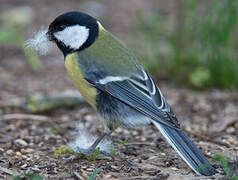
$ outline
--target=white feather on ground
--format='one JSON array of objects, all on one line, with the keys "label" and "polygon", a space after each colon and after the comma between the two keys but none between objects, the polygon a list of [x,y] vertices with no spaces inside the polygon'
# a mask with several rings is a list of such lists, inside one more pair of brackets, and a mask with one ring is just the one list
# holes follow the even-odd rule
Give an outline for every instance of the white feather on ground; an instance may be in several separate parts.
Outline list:
[{"label": "white feather on ground", "polygon": [[[85,149],[89,148],[95,141],[98,137],[90,135],[90,134],[83,129],[79,128],[78,130],[78,134],[75,138],[75,140],[70,143],[69,142],[69,147],[76,151],[77,151],[77,147]],[[103,141],[101,141],[99,145],[97,147],[101,148],[99,149],[105,151],[108,153],[110,153],[113,148],[114,150],[112,142],[105,137]]]},{"label": "white feather on ground", "polygon": [[26,41],[25,46],[27,48],[35,50],[39,55],[47,55],[50,50],[51,50],[53,43],[54,42],[49,41],[49,40],[46,33],[47,33],[47,30],[40,30],[38,33],[37,32],[33,38]]}]

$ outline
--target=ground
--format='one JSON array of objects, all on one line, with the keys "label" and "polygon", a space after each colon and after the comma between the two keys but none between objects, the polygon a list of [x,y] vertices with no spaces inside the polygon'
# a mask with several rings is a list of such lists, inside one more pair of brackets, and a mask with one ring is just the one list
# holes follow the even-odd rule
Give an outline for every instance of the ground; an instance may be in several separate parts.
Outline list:
[{"label": "ground", "polygon": [[[9,179],[12,173],[16,172],[20,173],[32,171],[42,176],[46,179],[74,179],[87,178],[97,169],[102,168],[95,179],[200,179],[183,161],[178,155],[166,142],[155,128],[151,126],[130,130],[118,128],[111,136],[116,141],[122,140],[120,154],[115,156],[114,160],[104,157],[94,161],[83,159],[68,163],[64,160],[70,156],[69,154],[56,156],[54,152],[58,147],[65,146],[77,137],[77,127],[85,128],[90,134],[99,135],[102,128],[98,116],[90,107],[84,104],[75,108],[58,108],[51,112],[41,115],[21,117],[27,113],[18,109],[6,108],[6,104],[17,99],[33,95],[50,96],[75,89],[64,68],[63,56],[56,50],[48,56],[43,57],[44,68],[35,73],[28,64],[22,52],[15,45],[7,44],[0,49],[0,120],[0,179]],[[167,82],[157,83],[180,120],[182,127],[210,160],[218,153],[228,158],[230,168],[234,173],[238,173],[237,155],[238,149],[238,113],[237,109],[238,103],[238,93],[234,91],[224,91],[213,89],[205,92],[200,92],[185,88],[177,88]],[[78,1],[43,1],[37,2],[24,0],[17,4],[10,1],[1,6],[1,10],[23,5],[32,7],[36,12],[36,20],[25,30],[31,34],[30,28],[38,28],[50,22],[59,12],[74,9],[79,2],[82,4],[86,2]],[[128,38],[127,29],[132,18],[127,21],[114,21],[133,14],[129,9],[125,0],[115,5],[118,1],[111,1],[106,7],[112,7],[105,13],[115,12],[120,18],[113,17],[107,21],[109,28],[123,39]],[[221,179],[225,177],[219,162],[216,162],[219,174],[205,179]],[[154,3],[146,4],[144,0],[134,6],[140,9],[141,7],[151,8]],[[14,118],[9,118],[8,114],[16,114]],[[46,18],[42,17],[45,13],[50,14]],[[119,10],[114,6],[122,7],[123,11]],[[104,4],[108,2],[104,0]]]}]

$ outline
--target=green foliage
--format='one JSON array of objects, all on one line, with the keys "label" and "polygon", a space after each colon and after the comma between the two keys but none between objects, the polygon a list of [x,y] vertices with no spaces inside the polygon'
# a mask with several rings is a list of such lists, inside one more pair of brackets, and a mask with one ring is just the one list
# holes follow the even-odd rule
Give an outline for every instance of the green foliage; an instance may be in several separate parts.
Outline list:
[{"label": "green foliage", "polygon": [[122,150],[126,148],[127,139],[123,139],[125,140],[120,140],[117,144],[118,148],[121,150]]},{"label": "green foliage", "polygon": [[220,162],[223,169],[226,175],[229,176],[231,175],[230,169],[227,158],[224,156],[220,154],[216,154],[214,158],[215,161],[219,161]]},{"label": "green foliage", "polygon": [[94,180],[98,174],[102,171],[102,167],[100,167],[96,169],[90,176],[88,180]]},{"label": "green foliage", "polygon": [[208,85],[210,77],[210,73],[207,69],[199,67],[200,68],[195,69],[195,71],[191,73],[190,78],[190,82],[193,86],[198,88],[202,88],[207,85]]},{"label": "green foliage", "polygon": [[[162,16],[158,10],[150,14],[144,14],[138,13],[138,23],[136,26],[137,30],[136,37],[135,48],[142,62],[149,71],[156,77],[160,79],[165,79],[174,80],[175,83],[188,85],[197,88],[207,88],[211,87],[228,88],[238,88],[238,41],[236,41],[238,24],[238,0],[220,1],[215,0],[207,2],[202,5],[200,1],[192,0],[176,1],[178,6],[177,11],[183,12],[176,15],[174,22]],[[201,12],[202,7],[203,11]]]},{"label": "green foliage", "polygon": [[19,180],[23,179],[30,180],[43,180],[45,179],[41,176],[37,174],[33,173],[25,173],[27,174],[20,175],[16,175],[12,176],[12,180]]},{"label": "green foliage", "polygon": [[56,157],[57,156],[64,154],[75,154],[74,150],[66,146],[62,146],[62,147],[57,148],[57,151],[56,149],[54,153]]},{"label": "green foliage", "polygon": [[111,148],[110,150],[110,154],[113,156],[115,156],[119,153],[118,152],[115,148]]},{"label": "green foliage", "polygon": [[216,154],[213,159],[213,161],[217,161],[220,162],[221,166],[223,169],[225,173],[228,178],[228,180],[238,180],[238,176],[233,176],[231,172],[231,169],[230,169],[228,161],[226,157],[220,154]]},{"label": "green foliage", "polygon": [[90,160],[94,162],[96,161],[100,153],[100,149],[98,146],[94,151],[92,155],[90,156]]}]

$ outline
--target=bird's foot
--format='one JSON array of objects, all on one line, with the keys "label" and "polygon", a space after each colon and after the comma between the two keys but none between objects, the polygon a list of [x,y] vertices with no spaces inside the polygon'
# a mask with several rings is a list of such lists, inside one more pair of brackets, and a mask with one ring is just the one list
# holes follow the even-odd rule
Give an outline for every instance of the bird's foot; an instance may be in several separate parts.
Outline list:
[{"label": "bird's foot", "polygon": [[96,147],[96,149],[91,147],[87,148],[83,148],[77,147],[76,149],[76,153],[80,155],[83,155],[87,157],[91,156],[97,149]]},{"label": "bird's foot", "polygon": [[91,157],[94,153],[96,155],[103,154],[103,155],[112,157],[112,154],[106,151],[102,150],[99,149],[101,148],[96,148],[96,149],[91,147],[86,149],[77,147],[77,153],[78,153],[87,157]]},{"label": "bird's foot", "polygon": [[106,151],[102,150],[99,149],[101,148],[95,148],[97,149],[90,147],[86,149],[84,148],[77,147],[76,152],[77,153],[73,155],[65,160],[66,163],[75,161],[76,160],[82,159],[84,156],[84,158],[87,157],[85,158],[96,160],[99,155],[109,156],[110,157],[114,160],[114,158],[112,154]]}]

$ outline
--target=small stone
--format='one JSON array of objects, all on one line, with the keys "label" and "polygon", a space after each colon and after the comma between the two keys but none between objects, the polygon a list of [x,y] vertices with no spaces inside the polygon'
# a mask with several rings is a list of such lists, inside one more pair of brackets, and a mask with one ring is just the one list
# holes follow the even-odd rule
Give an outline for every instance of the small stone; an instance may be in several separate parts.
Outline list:
[{"label": "small stone", "polygon": [[34,149],[28,148],[26,149],[22,149],[21,152],[24,153],[34,153],[36,151]]},{"label": "small stone", "polygon": [[30,144],[28,145],[33,147],[35,144],[31,142],[32,143],[28,143]]},{"label": "small stone", "polygon": [[89,179],[89,177],[85,171],[84,170],[80,170],[83,172],[81,174],[85,179]]},{"label": "small stone", "polygon": [[43,147],[44,145],[43,141],[42,143],[41,141],[38,145],[38,147]]},{"label": "small stone", "polygon": [[4,151],[4,149],[2,148],[0,148],[0,153],[3,153]]},{"label": "small stone", "polygon": [[142,137],[141,140],[143,142],[145,142],[147,139],[144,137]]},{"label": "small stone", "polygon": [[233,145],[235,144],[235,141],[232,139],[228,139],[227,142],[228,144]]},{"label": "small stone", "polygon": [[172,170],[176,171],[180,170],[179,169],[175,167],[171,167]]},{"label": "small stone", "polygon": [[61,117],[62,121],[67,122],[71,119],[70,118],[68,115],[64,115]]},{"label": "small stone", "polygon": [[22,146],[25,147],[29,144],[27,142],[21,139],[17,139],[16,142]]},{"label": "small stone", "polygon": [[91,168],[87,168],[86,171],[93,172],[93,169]]},{"label": "small stone", "polygon": [[25,161],[31,161],[33,159],[30,157],[25,159],[27,160]]},{"label": "small stone", "polygon": [[21,156],[23,154],[21,152],[17,151],[16,154],[17,156]]},{"label": "small stone", "polygon": [[138,135],[138,131],[132,131],[132,135],[134,136]]},{"label": "small stone", "polygon": [[123,131],[123,129],[122,128],[118,128],[114,131],[117,133],[122,133]]},{"label": "small stone", "polygon": [[24,159],[27,159],[27,156],[25,155],[20,156]]},{"label": "small stone", "polygon": [[168,160],[164,161],[164,163],[167,167],[171,167],[173,165],[173,161],[171,160]]},{"label": "small stone", "polygon": [[130,131],[126,129],[124,129],[123,132],[125,135],[129,135],[130,133]]},{"label": "small stone", "polygon": [[152,149],[148,149],[149,152],[154,153],[156,152]]},{"label": "small stone", "polygon": [[134,159],[133,161],[136,163],[140,162],[139,161],[139,159]]},{"label": "small stone", "polygon": [[6,154],[9,155],[13,155],[14,154],[13,150],[10,149],[6,151]]},{"label": "small stone", "polygon": [[47,135],[45,137],[44,135],[44,140],[47,141],[48,141],[50,137]]},{"label": "small stone", "polygon": [[143,160],[147,160],[149,157],[145,155],[142,155],[141,158]]},{"label": "small stone", "polygon": [[19,156],[15,156],[14,155],[13,160],[18,160]]},{"label": "small stone", "polygon": [[235,128],[234,127],[230,127],[226,129],[226,132],[230,134],[234,133],[235,132]]},{"label": "small stone", "polygon": [[152,160],[157,158],[159,156],[151,156],[151,158],[150,156],[148,160]]},{"label": "small stone", "polygon": [[106,180],[107,179],[112,178],[112,175],[111,174],[107,174],[103,176]]},{"label": "small stone", "polygon": [[216,115],[215,114],[211,114],[210,117],[210,118],[212,121],[216,120]]},{"label": "small stone", "polygon": [[166,154],[164,153],[159,154],[162,156],[166,156]]},{"label": "small stone", "polygon": [[221,146],[217,148],[221,149],[220,150],[224,152],[225,151],[224,147]]},{"label": "small stone", "polygon": [[38,168],[34,167],[33,167],[32,166],[31,170],[38,173],[42,171]]},{"label": "small stone", "polygon": [[113,165],[111,165],[112,170],[113,169],[117,169],[117,167]]},{"label": "small stone", "polygon": [[88,121],[92,121],[94,117],[92,115],[88,114],[83,117]]},{"label": "small stone", "polygon": [[22,168],[26,168],[27,166],[27,164],[24,164],[20,167]]}]

